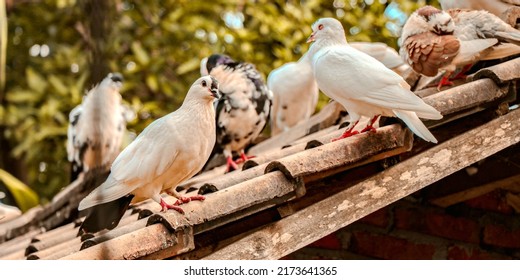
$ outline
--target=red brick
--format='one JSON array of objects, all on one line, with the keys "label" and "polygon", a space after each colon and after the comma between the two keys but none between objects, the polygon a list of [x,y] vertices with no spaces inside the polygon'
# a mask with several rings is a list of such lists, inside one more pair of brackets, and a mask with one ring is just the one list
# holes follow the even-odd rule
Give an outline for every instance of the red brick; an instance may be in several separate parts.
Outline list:
[{"label": "red brick", "polygon": [[513,248],[515,249],[520,248],[520,229],[512,230],[500,225],[487,225],[484,229],[484,243],[491,245],[507,248]]},{"label": "red brick", "polygon": [[374,257],[382,259],[414,260],[432,259],[436,251],[436,246],[429,244],[417,244],[405,239],[382,235],[365,232],[353,232],[352,249],[355,253],[362,255]]},{"label": "red brick", "polygon": [[458,245],[455,245],[448,248],[448,252],[447,259],[458,260],[488,260],[511,259],[510,257],[493,253],[488,252],[477,248],[471,248]]},{"label": "red brick", "polygon": [[474,243],[479,243],[479,224],[475,221],[461,217],[457,217],[442,213],[432,213],[426,209],[412,208],[397,208],[395,211],[395,225],[397,229],[400,229],[419,232],[435,236],[467,242]]},{"label": "red brick", "polygon": [[503,192],[499,190],[494,191],[466,201],[465,204],[473,208],[481,209],[500,213],[509,214],[514,214],[514,209],[506,202],[505,196]]},{"label": "red brick", "polygon": [[360,223],[369,224],[375,226],[386,228],[389,225],[390,221],[390,208],[386,207],[381,209],[366,216],[359,220]]},{"label": "red brick", "polygon": [[479,224],[475,221],[469,219],[458,217],[451,216],[446,214],[436,214],[430,213],[425,216],[428,231],[434,235],[441,237],[457,240],[473,243],[479,243],[479,236],[480,228]]},{"label": "red brick", "polygon": [[332,233],[308,245],[308,247],[314,247],[328,249],[342,249],[341,242],[337,236],[336,233]]}]

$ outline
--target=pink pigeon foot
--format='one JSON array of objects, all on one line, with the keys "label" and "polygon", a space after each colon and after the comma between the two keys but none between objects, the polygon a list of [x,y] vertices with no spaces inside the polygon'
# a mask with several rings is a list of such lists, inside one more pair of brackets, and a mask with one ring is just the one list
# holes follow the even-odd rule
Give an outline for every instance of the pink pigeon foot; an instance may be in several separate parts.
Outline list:
[{"label": "pink pigeon foot", "polygon": [[437,90],[440,91],[443,86],[452,86],[453,84],[454,83],[450,81],[449,77],[450,75],[448,74],[446,75],[444,75],[439,83],[437,87]]},{"label": "pink pigeon foot", "polygon": [[255,158],[255,156],[247,156],[245,153],[241,152],[240,156],[241,157],[234,162],[238,164],[244,162],[250,159]]},{"label": "pink pigeon foot", "polygon": [[232,157],[227,157],[226,162],[226,169],[225,173],[227,173],[234,170],[238,170],[238,165],[232,159]]},{"label": "pink pigeon foot", "polygon": [[473,65],[474,64],[467,64],[469,65],[465,65],[461,71],[456,75],[452,79],[452,80],[461,79],[466,79],[467,77],[466,73],[470,70]]},{"label": "pink pigeon foot", "polygon": [[364,129],[359,132],[362,133],[369,131],[370,132],[376,132],[376,128],[375,128],[371,125],[367,125]]},{"label": "pink pigeon foot", "polygon": [[161,198],[160,204],[162,208],[161,211],[167,211],[168,209],[172,209],[177,211],[178,212],[182,214],[184,214],[184,210],[180,207],[175,205],[171,205],[167,203],[162,199]]},{"label": "pink pigeon foot", "polygon": [[356,125],[357,125],[359,121],[356,121],[354,125],[352,125],[352,127],[346,130],[341,136],[337,138],[333,138],[332,141],[333,142],[358,134],[360,133],[358,131],[353,130]]},{"label": "pink pigeon foot", "polygon": [[361,129],[361,133],[369,131],[372,132],[376,132],[376,128],[373,127],[374,123],[376,122],[380,115],[377,115],[375,116],[371,119],[369,124],[362,130]]},{"label": "pink pigeon foot", "polygon": [[179,205],[190,202],[191,201],[197,200],[201,201],[205,200],[205,197],[201,195],[194,195],[196,196],[186,197],[181,197],[173,204],[175,205]]}]

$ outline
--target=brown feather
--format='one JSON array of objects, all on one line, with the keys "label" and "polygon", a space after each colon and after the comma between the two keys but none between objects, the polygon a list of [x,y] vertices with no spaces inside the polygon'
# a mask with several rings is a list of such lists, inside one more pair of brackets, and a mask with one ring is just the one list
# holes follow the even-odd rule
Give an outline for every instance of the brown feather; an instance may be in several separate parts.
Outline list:
[{"label": "brown feather", "polygon": [[427,76],[435,76],[440,68],[450,64],[452,60],[458,53],[460,47],[460,43],[456,37],[452,35],[439,36],[431,32],[426,32],[411,36],[405,40],[403,45],[406,49],[409,56],[409,61],[412,67],[415,71]]}]

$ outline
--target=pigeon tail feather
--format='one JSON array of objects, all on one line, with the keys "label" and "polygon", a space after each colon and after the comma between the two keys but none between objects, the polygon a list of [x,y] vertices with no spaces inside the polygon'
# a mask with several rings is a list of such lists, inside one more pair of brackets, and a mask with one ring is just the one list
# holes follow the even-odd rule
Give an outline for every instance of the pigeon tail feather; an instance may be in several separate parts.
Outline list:
[{"label": "pigeon tail feather", "polygon": [[396,116],[403,120],[413,133],[414,133],[423,139],[430,142],[437,143],[438,141],[428,129],[422,122],[419,118],[415,112],[399,110],[393,110]]},{"label": "pigeon tail feather", "polygon": [[127,209],[134,196],[132,195],[127,195],[116,200],[94,206],[91,209],[87,216],[81,225],[78,232],[78,236],[79,236],[85,233],[94,233],[104,229],[110,230],[116,227],[119,223]]},{"label": "pigeon tail feather", "polygon": [[517,30],[512,28],[513,32],[509,32],[497,31],[496,34],[497,37],[502,38],[507,41],[511,43],[518,44],[516,45],[520,44],[520,31]]},{"label": "pigeon tail feather", "polygon": [[91,193],[81,200],[78,206],[78,210],[81,211],[85,209],[93,207],[100,204],[109,202],[117,199],[127,194],[133,190],[128,190],[128,192],[123,195],[119,195],[113,193],[109,194],[102,191],[105,189],[110,189],[115,187],[119,182],[114,179],[112,175],[109,175],[105,182],[91,192]]}]

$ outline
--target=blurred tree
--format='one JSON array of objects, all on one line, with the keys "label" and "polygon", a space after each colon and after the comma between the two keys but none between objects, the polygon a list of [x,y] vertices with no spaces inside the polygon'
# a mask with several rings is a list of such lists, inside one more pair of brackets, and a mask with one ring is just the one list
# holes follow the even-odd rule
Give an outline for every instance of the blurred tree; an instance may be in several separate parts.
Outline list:
[{"label": "blurred tree", "polygon": [[215,52],[227,53],[236,59],[254,63],[266,75],[273,69],[288,61],[297,60],[307,49],[306,39],[311,33],[311,24],[320,17],[336,17],[344,23],[348,39],[352,41],[380,41],[396,47],[396,37],[407,16],[426,1],[393,0],[345,0],[323,1],[312,0],[300,1],[235,0],[193,1],[181,0],[147,1],[117,0],[28,0],[24,1],[8,1],[8,40],[5,97],[0,106],[1,158],[0,166],[26,182],[42,197],[49,199],[67,183],[69,166],[65,153],[66,130],[70,110],[81,101],[82,94],[109,71],[121,72],[125,78],[122,96],[138,113],[138,119],[128,126],[137,134],[153,120],[176,109],[180,105],[189,86],[199,75],[199,60]]}]

